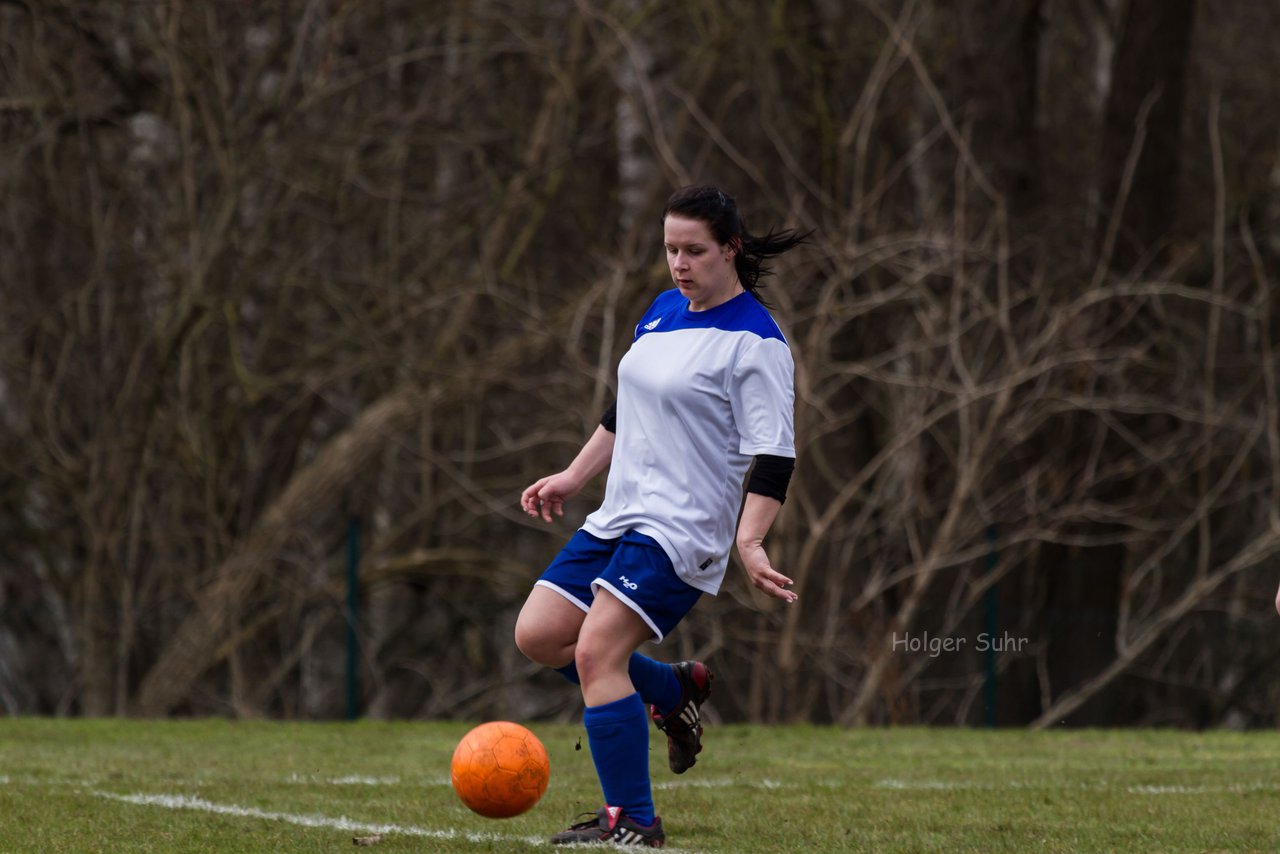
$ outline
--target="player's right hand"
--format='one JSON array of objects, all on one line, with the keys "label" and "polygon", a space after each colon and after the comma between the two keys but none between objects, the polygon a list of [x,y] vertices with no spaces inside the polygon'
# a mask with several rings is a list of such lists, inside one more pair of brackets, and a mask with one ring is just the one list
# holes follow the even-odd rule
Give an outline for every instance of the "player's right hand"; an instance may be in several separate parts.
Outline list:
[{"label": "player's right hand", "polygon": [[563,516],[564,502],[580,491],[582,485],[566,472],[561,472],[541,478],[523,491],[521,497],[521,508],[534,519],[540,517],[546,522],[553,522],[553,516]]}]

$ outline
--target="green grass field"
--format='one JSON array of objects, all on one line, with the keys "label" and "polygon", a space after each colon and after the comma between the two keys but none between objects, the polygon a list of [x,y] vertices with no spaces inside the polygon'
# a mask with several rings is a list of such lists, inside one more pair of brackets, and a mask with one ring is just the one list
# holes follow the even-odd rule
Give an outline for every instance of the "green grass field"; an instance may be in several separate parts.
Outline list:
[{"label": "green grass field", "polygon": [[[714,852],[881,851],[919,852],[1138,851],[1280,851],[1280,733],[1147,731],[1062,731],[1045,733],[940,729],[845,730],[803,727],[767,728],[709,727],[703,759],[679,778],[665,768],[665,746],[652,739],[655,793],[672,850]],[[377,852],[550,850],[543,840],[579,812],[596,808],[600,797],[580,726],[533,725],[551,755],[552,777],[547,795],[530,813],[505,821],[485,820],[464,809],[448,785],[449,759],[466,723],[311,723],[0,719],[0,852],[304,852],[353,850],[353,837],[383,833]]]}]

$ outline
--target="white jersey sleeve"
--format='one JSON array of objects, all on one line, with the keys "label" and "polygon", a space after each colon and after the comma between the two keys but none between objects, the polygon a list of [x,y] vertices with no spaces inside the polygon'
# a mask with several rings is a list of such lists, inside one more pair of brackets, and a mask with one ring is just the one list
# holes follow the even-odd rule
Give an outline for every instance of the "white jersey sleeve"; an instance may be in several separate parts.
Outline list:
[{"label": "white jersey sleeve", "polygon": [[794,366],[792,354],[785,341],[777,338],[759,339],[741,355],[732,372],[729,393],[733,414],[741,439],[738,449],[740,453],[753,456],[765,454],[794,458],[794,388],[793,384]]}]

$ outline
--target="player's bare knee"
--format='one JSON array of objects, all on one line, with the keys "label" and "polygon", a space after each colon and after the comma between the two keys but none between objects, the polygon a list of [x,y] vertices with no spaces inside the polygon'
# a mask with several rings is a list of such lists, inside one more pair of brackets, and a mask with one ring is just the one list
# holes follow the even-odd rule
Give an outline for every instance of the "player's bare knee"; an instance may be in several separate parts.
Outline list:
[{"label": "player's bare knee", "polygon": [[574,651],[574,660],[581,684],[588,686],[600,678],[621,672],[625,674],[628,655],[617,649],[616,645],[594,639],[589,633],[580,637]]},{"label": "player's bare knee", "polygon": [[522,621],[517,621],[514,633],[515,644],[522,653],[533,662],[549,666],[553,666],[546,659],[548,658],[549,646],[545,633],[539,631],[535,628]]},{"label": "player's bare knee", "polygon": [[603,671],[603,658],[595,645],[589,642],[585,643],[580,639],[574,653],[575,665],[582,685],[590,685]]},{"label": "player's bare knee", "polygon": [[566,665],[573,660],[573,644],[562,637],[560,632],[548,632],[545,623],[537,620],[518,619],[514,631],[515,644],[522,654],[532,661],[547,667],[558,668]]}]

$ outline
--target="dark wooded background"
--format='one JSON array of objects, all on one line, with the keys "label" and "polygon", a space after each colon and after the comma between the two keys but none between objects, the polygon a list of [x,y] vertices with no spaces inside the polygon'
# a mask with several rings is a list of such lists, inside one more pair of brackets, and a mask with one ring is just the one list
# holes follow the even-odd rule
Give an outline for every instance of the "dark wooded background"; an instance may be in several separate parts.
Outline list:
[{"label": "dark wooded background", "polygon": [[[572,716],[575,692],[517,655],[509,631],[528,584],[602,493],[598,482],[552,530],[520,515],[516,496],[530,481],[567,463],[605,406],[635,319],[666,282],[657,212],[674,186],[715,181],[737,195],[751,226],[813,229],[813,243],[782,258],[768,291],[797,354],[799,471],[769,547],[776,564],[799,581],[800,604],[788,609],[753,595],[738,569],[658,653],[707,657],[722,674],[713,710],[721,719],[952,723],[1274,725],[1277,715],[1280,441],[1274,291],[1280,247],[1280,5],[1222,0],[890,0],[437,2],[4,0],[0,23],[0,711],[19,713],[334,717],[344,714],[347,531],[361,520],[360,707],[369,716]],[[967,640],[959,653],[909,653],[891,641],[925,636]],[[1016,648],[987,657],[977,640],[992,629]]]}]

